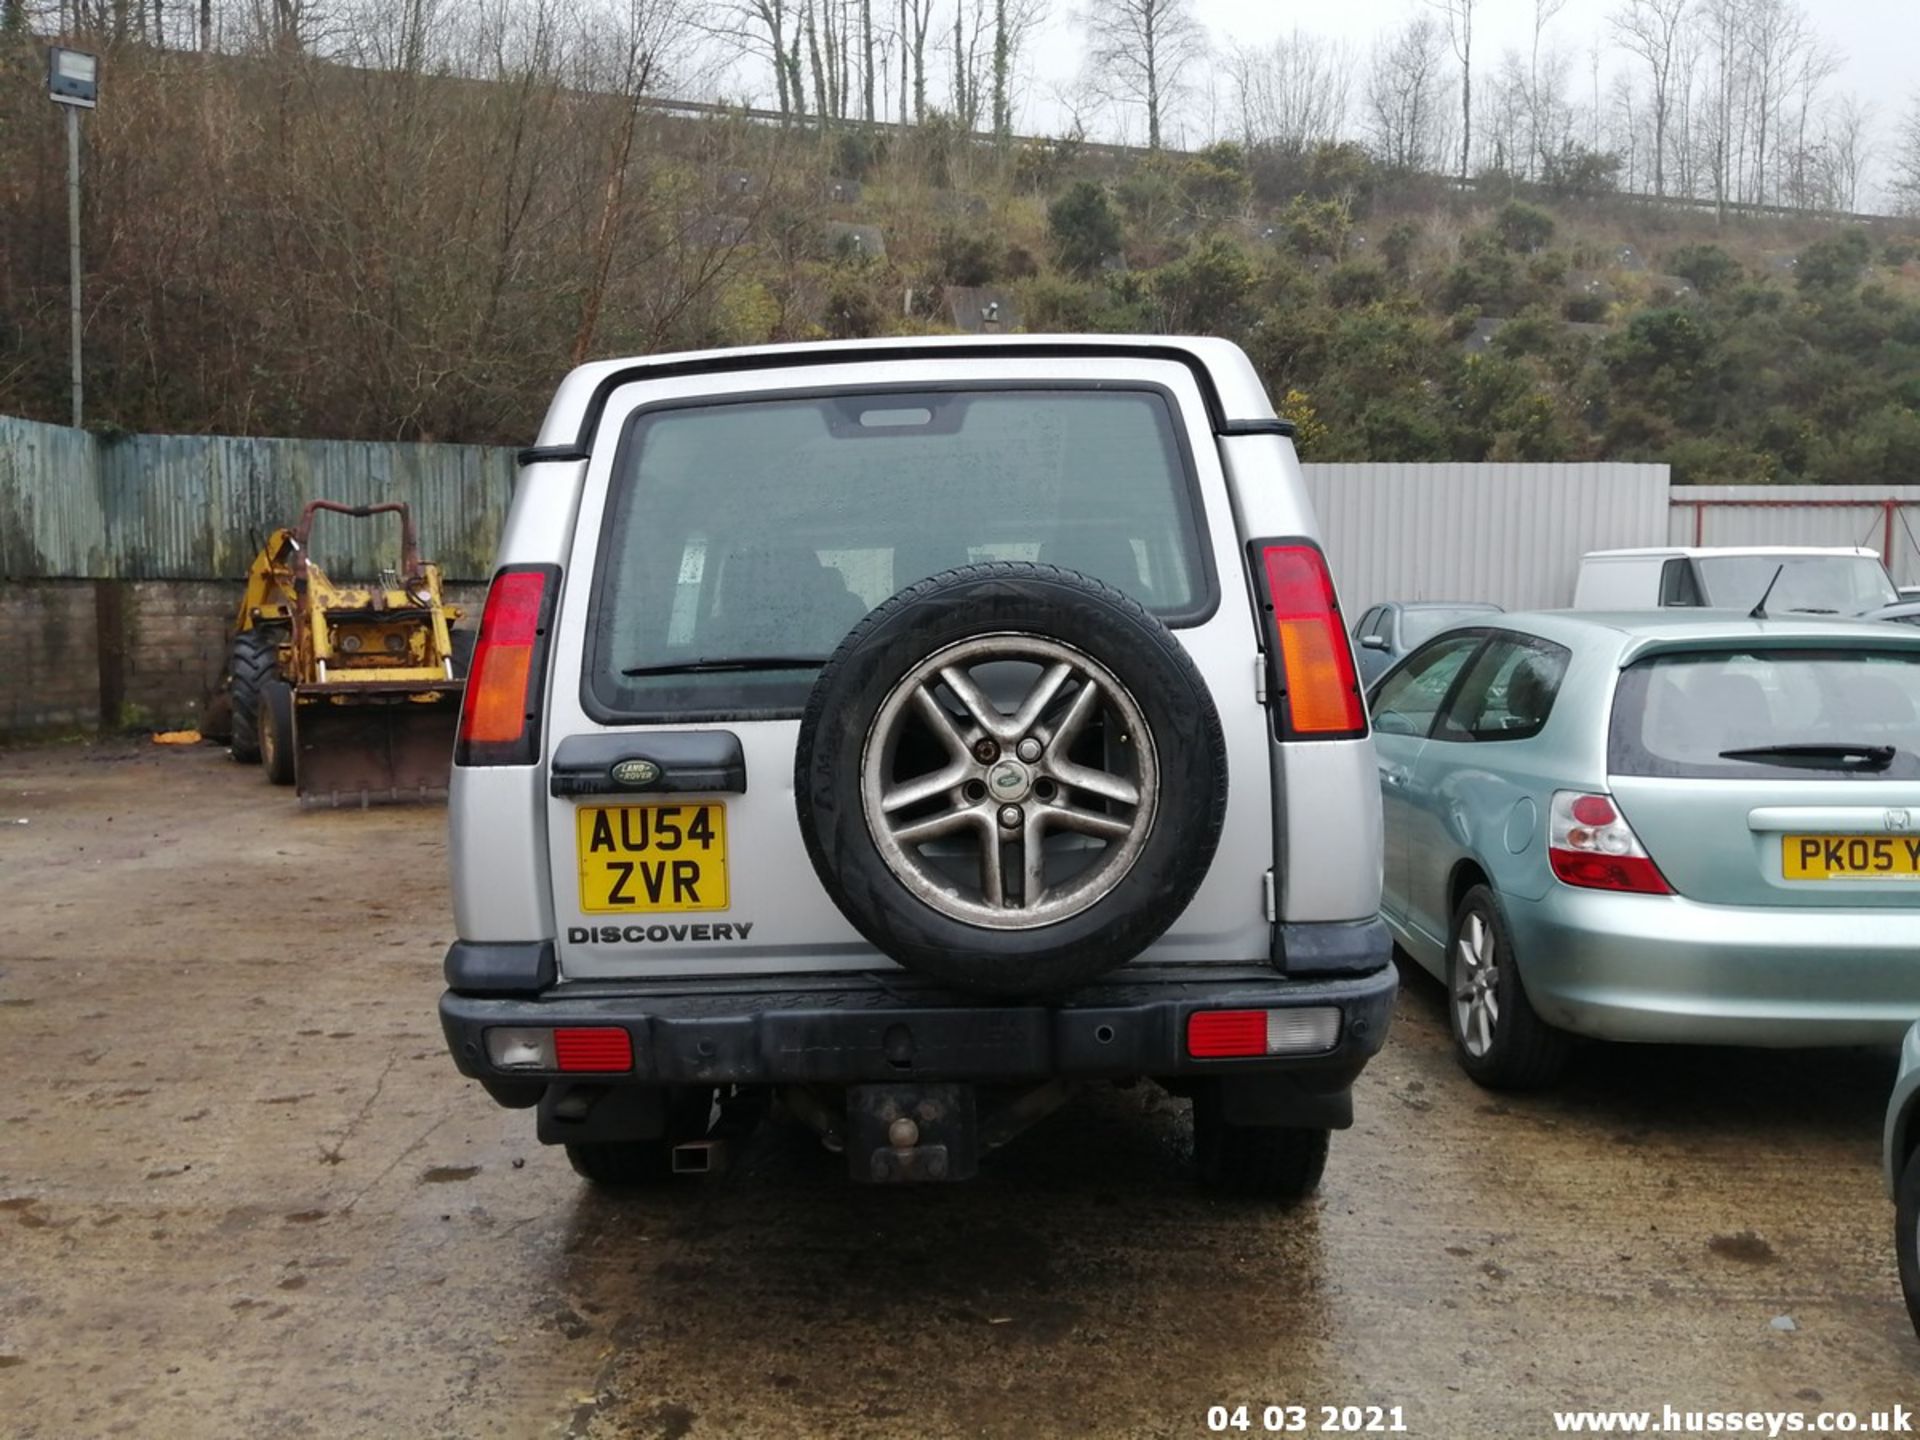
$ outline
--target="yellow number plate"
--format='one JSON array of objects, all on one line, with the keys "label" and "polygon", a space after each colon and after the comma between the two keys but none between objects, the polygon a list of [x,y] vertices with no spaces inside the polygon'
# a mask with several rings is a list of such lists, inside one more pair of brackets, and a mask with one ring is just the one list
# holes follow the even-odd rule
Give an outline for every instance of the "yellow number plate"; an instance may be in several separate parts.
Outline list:
[{"label": "yellow number plate", "polygon": [[729,903],[724,804],[658,804],[625,806],[581,806],[577,812],[577,843],[582,911],[597,914],[684,912],[727,909]]},{"label": "yellow number plate", "polygon": [[1788,835],[1783,838],[1783,875],[1788,880],[1869,879],[1920,879],[1920,835]]}]

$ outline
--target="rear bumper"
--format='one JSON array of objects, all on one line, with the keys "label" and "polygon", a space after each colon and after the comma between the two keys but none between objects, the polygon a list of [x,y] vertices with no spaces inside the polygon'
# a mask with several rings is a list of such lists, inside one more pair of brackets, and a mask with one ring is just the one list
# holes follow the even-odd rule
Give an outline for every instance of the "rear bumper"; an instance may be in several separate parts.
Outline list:
[{"label": "rear bumper", "polygon": [[1797,909],[1707,905],[1676,896],[1618,895],[1554,885],[1540,902],[1502,896],[1530,1000],[1545,1021],[1569,1031],[1605,1040],[1743,1044],[1780,1047],[1861,1044],[1897,1040],[1920,1015],[1920,909]]},{"label": "rear bumper", "polygon": [[[1341,1093],[1386,1040],[1397,976],[1389,964],[1371,974],[1312,980],[1288,979],[1258,966],[1129,969],[1125,979],[1090,986],[1056,1003],[995,1002],[927,987],[900,973],[701,982],[576,982],[514,998],[445,992],[438,1008],[455,1065],[504,1102],[550,1084],[588,1082],[616,1085],[845,1084],[906,1081],[1035,1082],[1047,1079],[1312,1074],[1318,1090]],[[1341,1012],[1338,1039],[1324,1052],[1219,1060],[1196,1060],[1186,1053],[1187,1018],[1203,1009],[1290,1009],[1329,1006]],[[619,1026],[632,1036],[633,1069],[615,1074],[569,1075],[494,1067],[487,1056],[485,1031],[500,1027]]]}]

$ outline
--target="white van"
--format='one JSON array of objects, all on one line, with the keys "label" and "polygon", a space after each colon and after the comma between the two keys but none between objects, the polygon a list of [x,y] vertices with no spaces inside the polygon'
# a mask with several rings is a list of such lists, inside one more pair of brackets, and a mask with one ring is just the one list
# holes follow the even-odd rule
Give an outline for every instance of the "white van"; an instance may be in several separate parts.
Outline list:
[{"label": "white van", "polygon": [[1856,615],[1896,602],[1899,595],[1876,550],[1853,547],[1657,547],[1590,552],[1583,556],[1572,605],[1575,610],[1638,610],[1676,606],[1750,609],[1765,595],[1769,612]]}]

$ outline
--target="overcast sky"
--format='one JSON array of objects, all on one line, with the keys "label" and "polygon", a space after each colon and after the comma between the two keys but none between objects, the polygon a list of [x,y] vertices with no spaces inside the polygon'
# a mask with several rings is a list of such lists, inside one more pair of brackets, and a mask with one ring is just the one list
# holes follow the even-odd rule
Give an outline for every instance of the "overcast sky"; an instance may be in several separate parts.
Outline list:
[{"label": "overcast sky", "polygon": [[[1920,0],[1801,0],[1818,29],[1845,59],[1823,93],[1833,97],[1850,90],[1876,106],[1875,138],[1882,155],[1891,146],[1894,123],[1920,92]],[[1217,44],[1229,38],[1260,44],[1297,29],[1350,43],[1362,73],[1374,39],[1398,27],[1421,7],[1421,0],[1324,0],[1313,5],[1287,0],[1196,0],[1197,12]],[[1085,0],[1052,0],[1053,15],[1028,50],[1034,78],[1028,101],[1025,129],[1054,130],[1064,122],[1064,112],[1047,98],[1055,88],[1070,85],[1078,74],[1081,50],[1072,14]],[[1608,17],[1618,0],[1571,0],[1549,28],[1547,43],[1577,56],[1570,79],[1575,103],[1585,104],[1592,89],[1587,52],[1595,35],[1606,35]],[[1476,70],[1491,71],[1506,48],[1525,52],[1530,42],[1534,0],[1479,0],[1476,10],[1475,47]],[[1349,129],[1359,130],[1359,84],[1355,83]],[[1118,115],[1106,117],[1100,128],[1108,131],[1123,123]],[[1616,52],[1602,59],[1604,67],[1621,63]],[[1136,134],[1144,129],[1136,118],[1130,122]]]}]

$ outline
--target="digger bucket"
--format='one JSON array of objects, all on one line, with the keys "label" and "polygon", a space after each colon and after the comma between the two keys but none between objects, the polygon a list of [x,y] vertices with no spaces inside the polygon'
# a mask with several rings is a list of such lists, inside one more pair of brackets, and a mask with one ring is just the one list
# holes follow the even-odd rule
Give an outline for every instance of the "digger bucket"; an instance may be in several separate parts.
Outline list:
[{"label": "digger bucket", "polygon": [[297,794],[303,804],[361,804],[441,798],[446,795],[463,686],[458,680],[427,686],[414,682],[321,684],[301,687],[296,693],[294,732]]}]

